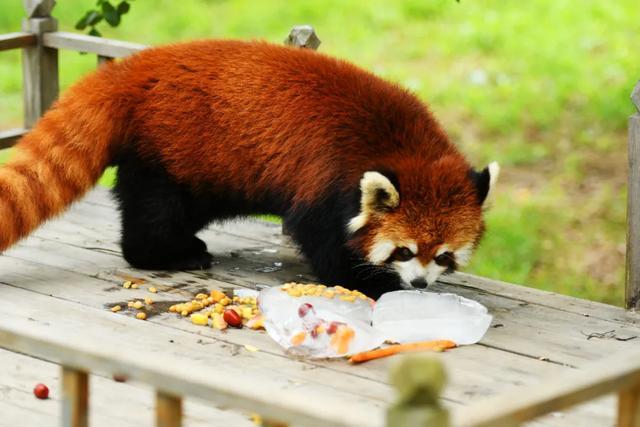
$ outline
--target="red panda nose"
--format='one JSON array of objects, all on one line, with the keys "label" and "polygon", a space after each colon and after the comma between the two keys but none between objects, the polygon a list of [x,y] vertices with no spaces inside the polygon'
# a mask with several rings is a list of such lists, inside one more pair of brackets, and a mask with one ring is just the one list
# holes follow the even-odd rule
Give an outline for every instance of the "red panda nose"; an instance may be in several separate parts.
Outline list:
[{"label": "red panda nose", "polygon": [[419,278],[411,281],[410,284],[415,288],[423,289],[427,287],[428,283],[427,282],[424,278]]}]

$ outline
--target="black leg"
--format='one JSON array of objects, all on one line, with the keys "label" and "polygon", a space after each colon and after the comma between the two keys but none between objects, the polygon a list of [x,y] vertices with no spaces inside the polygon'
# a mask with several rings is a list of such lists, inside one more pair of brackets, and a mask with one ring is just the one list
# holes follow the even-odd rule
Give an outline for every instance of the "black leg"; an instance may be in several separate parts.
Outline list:
[{"label": "black leg", "polygon": [[194,236],[206,223],[202,212],[197,212],[193,198],[189,191],[172,180],[160,167],[143,163],[138,159],[130,158],[119,163],[117,182],[114,191],[120,203],[122,226],[122,249],[124,258],[134,267],[146,269],[186,270],[209,268],[213,257],[207,252],[206,243]]}]

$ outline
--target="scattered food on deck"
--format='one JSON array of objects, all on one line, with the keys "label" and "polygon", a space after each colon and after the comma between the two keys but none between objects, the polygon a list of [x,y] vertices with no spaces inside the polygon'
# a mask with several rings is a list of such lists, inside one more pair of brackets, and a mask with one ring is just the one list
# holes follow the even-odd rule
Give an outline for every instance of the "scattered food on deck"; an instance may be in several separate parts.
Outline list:
[{"label": "scattered food on deck", "polygon": [[49,395],[49,388],[45,385],[41,383],[39,383],[34,387],[33,392],[35,396],[39,399],[48,399]]},{"label": "scattered food on deck", "polygon": [[146,320],[147,316],[148,315],[144,312],[140,312],[136,314],[136,318],[140,320]]},{"label": "scattered food on deck", "polygon": [[149,286],[148,291],[152,293],[157,293],[157,289],[154,287],[150,287]]},{"label": "scattered food on deck", "polygon": [[113,307],[112,306],[111,311],[115,313],[120,311],[123,308],[119,305],[117,305]]}]

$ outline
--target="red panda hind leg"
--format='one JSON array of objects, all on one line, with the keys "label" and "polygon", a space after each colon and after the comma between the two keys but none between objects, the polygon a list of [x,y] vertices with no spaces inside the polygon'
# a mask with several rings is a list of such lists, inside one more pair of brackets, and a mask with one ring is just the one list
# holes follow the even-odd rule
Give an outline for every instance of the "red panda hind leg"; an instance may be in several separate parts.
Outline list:
[{"label": "red panda hind leg", "polygon": [[206,243],[194,236],[209,221],[202,209],[197,209],[195,201],[187,189],[172,181],[162,168],[131,156],[119,162],[117,181],[114,192],[120,204],[122,227],[122,239],[121,244],[124,258],[134,267],[145,269],[184,270],[192,270],[210,268],[213,257],[207,251]]}]

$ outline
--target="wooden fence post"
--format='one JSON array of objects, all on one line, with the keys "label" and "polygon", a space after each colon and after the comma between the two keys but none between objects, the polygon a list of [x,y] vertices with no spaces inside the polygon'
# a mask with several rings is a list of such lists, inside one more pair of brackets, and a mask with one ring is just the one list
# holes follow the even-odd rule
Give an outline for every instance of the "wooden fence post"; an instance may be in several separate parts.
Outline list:
[{"label": "wooden fence post", "polygon": [[450,423],[448,411],[438,402],[446,381],[446,375],[442,363],[437,359],[420,355],[405,356],[390,368],[390,381],[397,392],[397,399],[387,410],[386,426],[391,427],[412,427],[416,426],[449,427]]},{"label": "wooden fence post", "polygon": [[640,305],[640,80],[632,92],[632,101],[638,111],[629,119],[628,164],[627,226],[626,268],[625,293],[625,304],[627,309],[637,309]]},{"label": "wooden fence post", "polygon": [[156,394],[156,427],[182,427],[182,400],[181,398],[158,391]]},{"label": "wooden fence post", "polygon": [[[317,50],[321,42],[312,26],[308,25],[299,25],[293,27],[284,42],[285,45],[301,48],[306,48],[314,50]],[[282,234],[288,236],[290,234],[283,219],[282,228]]]},{"label": "wooden fence post", "polygon": [[23,31],[35,34],[38,38],[38,45],[24,48],[23,55],[23,85],[25,117],[25,128],[31,128],[39,118],[48,108],[58,96],[59,89],[58,68],[58,53],[57,49],[43,47],[42,38],[43,33],[57,30],[57,21],[51,17],[51,12],[55,4],[55,0],[24,0],[24,5],[27,15],[22,24]]},{"label": "wooden fence post", "polygon": [[88,427],[88,408],[89,396],[88,373],[67,367],[62,367],[62,388],[63,392],[62,401],[62,427]]}]

